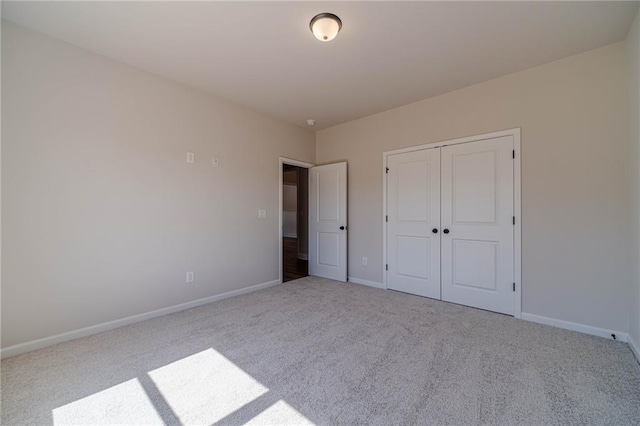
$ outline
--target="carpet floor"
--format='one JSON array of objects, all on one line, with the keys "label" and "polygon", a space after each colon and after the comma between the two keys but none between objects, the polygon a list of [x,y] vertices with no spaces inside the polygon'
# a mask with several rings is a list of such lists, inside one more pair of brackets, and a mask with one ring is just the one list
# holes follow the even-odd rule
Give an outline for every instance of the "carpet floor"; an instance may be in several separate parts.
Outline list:
[{"label": "carpet floor", "polygon": [[563,424],[606,424],[617,425],[640,424],[640,366],[626,344],[515,319],[505,316],[410,295],[309,277],[263,290],[2,360],[1,422],[5,425],[86,424],[356,424],[379,425],[430,424]]}]

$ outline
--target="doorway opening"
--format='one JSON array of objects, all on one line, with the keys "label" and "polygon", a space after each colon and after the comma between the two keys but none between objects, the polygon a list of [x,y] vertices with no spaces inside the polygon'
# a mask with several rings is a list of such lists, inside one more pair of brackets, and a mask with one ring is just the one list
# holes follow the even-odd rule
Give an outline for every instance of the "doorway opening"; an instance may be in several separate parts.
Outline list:
[{"label": "doorway opening", "polygon": [[309,177],[307,168],[283,162],[281,166],[282,170],[281,225],[282,232],[281,251],[281,272],[282,282],[290,281],[308,276],[308,227],[309,189],[308,185]]}]

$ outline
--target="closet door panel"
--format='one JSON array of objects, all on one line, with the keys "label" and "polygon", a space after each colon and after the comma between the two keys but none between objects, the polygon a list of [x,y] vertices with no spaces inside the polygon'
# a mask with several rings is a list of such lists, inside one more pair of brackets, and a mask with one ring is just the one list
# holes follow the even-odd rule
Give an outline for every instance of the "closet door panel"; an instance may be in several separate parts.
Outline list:
[{"label": "closet door panel", "polygon": [[512,156],[513,144],[512,136],[442,147],[441,203],[443,236],[441,246],[442,300],[513,315],[514,241],[513,210],[514,200],[513,161]]},{"label": "closet door panel", "polygon": [[387,160],[388,173],[387,182],[387,288],[408,293],[440,299],[440,148],[390,155]]}]

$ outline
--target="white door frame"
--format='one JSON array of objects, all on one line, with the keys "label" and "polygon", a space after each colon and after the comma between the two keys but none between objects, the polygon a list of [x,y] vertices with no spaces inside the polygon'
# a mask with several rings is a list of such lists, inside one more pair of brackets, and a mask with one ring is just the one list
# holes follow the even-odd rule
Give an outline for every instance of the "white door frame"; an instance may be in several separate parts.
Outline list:
[{"label": "white door frame", "polygon": [[521,128],[514,128],[505,130],[426,144],[383,152],[383,166],[382,170],[383,188],[383,212],[382,216],[383,230],[383,261],[382,265],[383,279],[383,287],[387,289],[387,273],[386,269],[387,261],[387,225],[386,221],[387,209],[387,176],[386,172],[387,162],[387,157],[390,155],[414,151],[440,147],[508,136],[513,136],[515,154],[514,165],[514,214],[515,218],[514,237],[514,278],[515,284],[514,311],[514,317],[520,319],[522,314],[522,288],[521,265],[521,155]]},{"label": "white door frame", "polygon": [[278,255],[279,263],[279,280],[281,284],[283,281],[283,253],[282,255],[283,245],[282,225],[283,217],[283,165],[290,165],[308,169],[315,166],[315,164],[305,162],[284,157],[279,157],[279,183],[278,190],[279,194],[278,215],[278,237],[279,257]]}]

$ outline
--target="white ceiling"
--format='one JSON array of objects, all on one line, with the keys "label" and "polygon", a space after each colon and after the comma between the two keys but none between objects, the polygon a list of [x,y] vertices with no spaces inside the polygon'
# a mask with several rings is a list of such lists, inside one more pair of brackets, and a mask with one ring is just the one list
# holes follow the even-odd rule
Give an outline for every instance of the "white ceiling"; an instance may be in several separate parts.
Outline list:
[{"label": "white ceiling", "polygon": [[[267,2],[8,2],[2,1],[3,18],[132,65],[206,91],[301,126],[311,117],[317,121],[316,129],[324,128],[625,39],[638,7],[638,2]],[[331,43],[321,43],[314,38],[308,27],[309,20],[319,12],[333,12],[343,20],[343,29]]]}]

